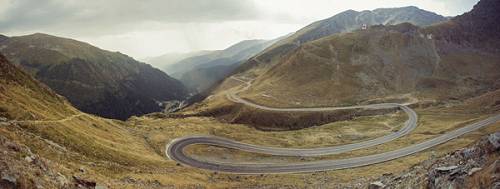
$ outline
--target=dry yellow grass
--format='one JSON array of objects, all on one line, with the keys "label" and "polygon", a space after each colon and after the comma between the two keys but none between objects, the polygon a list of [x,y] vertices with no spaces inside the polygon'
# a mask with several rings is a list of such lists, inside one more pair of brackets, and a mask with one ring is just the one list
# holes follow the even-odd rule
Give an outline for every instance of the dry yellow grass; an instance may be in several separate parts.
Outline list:
[{"label": "dry yellow grass", "polygon": [[[391,123],[404,121],[404,116],[390,115],[386,116],[365,117],[350,121],[333,123],[319,127],[315,127],[297,131],[277,132],[262,132],[243,125],[234,125],[220,123],[211,118],[159,119],[137,119],[134,124],[141,130],[145,132],[153,147],[159,149],[163,152],[164,142],[177,137],[195,134],[210,134],[229,138],[253,144],[288,147],[305,147],[322,146],[326,144],[338,144],[358,141],[354,138],[347,140],[339,140],[334,137],[338,132],[347,133],[354,130],[370,138],[384,133],[382,132],[370,132],[370,128],[383,128],[386,121]],[[303,174],[269,175],[238,176],[221,173],[215,174],[209,171],[205,171],[187,167],[175,167],[176,172],[187,172],[186,177],[201,179],[193,182],[214,187],[232,186],[281,185],[291,184],[299,187],[314,184],[320,185],[351,181],[355,178],[368,178],[380,176],[386,173],[395,173],[400,172],[428,158],[433,154],[438,156],[466,146],[485,134],[499,130],[500,124],[496,124],[459,138],[447,143],[414,155],[380,164],[353,169]],[[444,132],[458,128],[466,124],[486,117],[488,115],[458,113],[454,110],[449,112],[444,109],[430,108],[426,109],[416,109],[420,116],[418,128],[408,136],[373,148],[354,151],[350,153],[316,158],[307,158],[307,160],[344,158],[383,152],[403,147],[435,137]],[[199,158],[213,161],[232,162],[282,162],[305,161],[298,158],[278,157],[254,154],[239,151],[199,145],[189,147],[188,152]],[[190,177],[191,174],[198,175]],[[323,183],[324,179],[328,180]]]},{"label": "dry yellow grass", "polygon": [[[330,186],[338,183],[349,182],[355,179],[376,177],[389,172],[397,173],[428,158],[434,152],[439,155],[464,147],[485,134],[500,130],[500,124],[493,125],[442,145],[411,156],[380,164],[352,169],[316,173],[273,175],[237,175],[217,173],[178,165],[164,156],[165,144],[175,138],[195,134],[208,134],[231,138],[235,140],[258,145],[290,147],[310,147],[350,143],[380,136],[400,127],[406,117],[401,113],[376,116],[364,117],[295,131],[275,132],[264,132],[245,125],[230,124],[222,123],[213,118],[200,117],[155,119],[150,117],[135,118],[125,122],[110,120],[88,115],[79,116],[62,122],[24,123],[14,124],[10,126],[0,126],[0,134],[10,139],[29,146],[33,152],[59,164],[58,171],[66,175],[76,175],[115,188],[150,188],[156,184],[163,186],[189,187],[202,186],[209,188],[247,187],[312,186]],[[427,139],[485,117],[486,113],[472,113],[468,107],[457,106],[455,107],[435,107],[416,110],[420,117],[418,128],[408,136],[376,147],[339,155],[316,158],[309,158],[306,160],[342,158],[378,153],[413,144]],[[21,120],[25,119],[58,120],[80,113],[64,101],[19,85],[2,85],[6,90],[0,91],[2,108],[11,118]],[[191,152],[201,158],[227,161],[234,157],[236,161],[255,161],[270,160],[275,162],[290,161],[304,161],[296,158],[262,156],[233,150],[210,148],[201,145],[191,147]],[[79,171],[80,167],[85,169],[84,173]],[[214,100],[227,103],[223,100]]]},{"label": "dry yellow grass", "polygon": [[[261,145],[291,147],[308,147],[347,143],[379,136],[398,128],[406,118],[403,113],[376,116],[361,117],[351,121],[338,122],[296,131],[276,132],[268,132],[260,131],[244,125],[224,124],[212,118],[195,117],[172,119],[158,119],[143,117],[123,122],[107,120],[91,116],[87,116],[56,124],[21,124],[21,130],[54,142],[70,150],[63,153],[56,149],[48,148],[46,142],[17,136],[19,140],[28,145],[37,153],[61,163],[68,174],[77,174],[79,167],[84,166],[87,171],[86,176],[99,182],[111,185],[115,188],[137,188],[139,183],[151,183],[158,182],[165,186],[173,186],[188,187],[197,185],[212,188],[264,186],[281,186],[292,185],[297,187],[326,185],[351,181],[355,178],[367,178],[376,177],[389,172],[397,173],[428,158],[434,150],[437,156],[465,146],[487,133],[498,131],[500,124],[494,125],[426,151],[411,156],[380,164],[353,169],[303,174],[269,175],[235,175],[218,173],[181,166],[177,166],[175,162],[167,159],[164,155],[165,144],[174,138],[196,134],[208,134],[231,138],[239,141]],[[408,136],[372,149],[360,150],[345,154],[318,158],[309,158],[306,160],[341,158],[378,153],[405,146],[431,138],[484,116],[480,114],[465,114],[454,111],[448,112],[444,109],[428,108],[430,109],[416,109],[420,117],[418,128]],[[265,161],[270,160],[275,162],[290,161],[304,161],[296,158],[262,156],[233,150],[219,149],[213,147],[193,146],[190,150],[200,158],[229,161],[231,157],[238,161]],[[126,178],[132,178],[136,183],[125,182]],[[94,166],[89,165],[90,162],[97,162]]]}]

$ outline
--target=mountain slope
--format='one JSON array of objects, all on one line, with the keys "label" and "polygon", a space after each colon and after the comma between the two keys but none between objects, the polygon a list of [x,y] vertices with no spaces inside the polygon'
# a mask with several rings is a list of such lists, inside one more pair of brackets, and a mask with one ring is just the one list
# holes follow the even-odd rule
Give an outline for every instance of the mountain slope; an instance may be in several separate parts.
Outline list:
[{"label": "mountain slope", "polygon": [[212,51],[195,51],[197,52],[179,53],[170,53],[164,54],[160,56],[154,57],[145,58],[143,61],[147,63],[152,65],[152,66],[161,70],[171,75],[171,71],[170,74],[166,68],[168,67],[172,64],[176,63],[184,59],[191,57],[204,55],[209,53]]},{"label": "mountain slope", "polygon": [[[239,75],[255,79],[250,89],[241,95],[262,105],[291,107],[345,105],[369,103],[373,100],[382,101],[408,101],[417,99],[448,100],[464,99],[488,91],[500,88],[500,63],[499,14],[498,1],[483,0],[470,12],[446,22],[422,28],[406,23],[393,26],[373,26],[366,30],[359,30],[348,33],[336,34],[305,43],[289,53],[276,58],[274,64],[265,69],[254,67],[240,73]],[[219,87],[221,92],[235,83],[229,78]]]},{"label": "mountain slope", "polygon": [[219,51],[214,51],[210,53],[198,56],[187,58],[169,66],[165,69],[174,76],[181,80],[184,85],[195,92],[203,92],[232,72],[241,62],[246,60],[273,44],[277,40],[246,40]]},{"label": "mountain slope", "polygon": [[[165,165],[165,159],[151,149],[143,138],[132,131],[121,121],[104,119],[99,117],[83,113],[74,108],[65,98],[60,96],[14,65],[9,63],[5,57],[0,54],[0,119],[0,146],[5,143],[10,150],[5,151],[2,155],[0,174],[14,176],[14,185],[25,186],[20,188],[30,188],[36,185],[44,186],[55,183],[62,186],[56,187],[52,186],[47,188],[71,188],[79,184],[78,179],[85,180],[89,177],[94,181],[109,182],[111,173],[127,172],[145,167],[156,167]],[[44,172],[19,172],[28,167],[39,167]],[[5,187],[5,176],[1,176],[0,187]],[[16,160],[2,161],[9,156]],[[46,180],[48,176],[58,180]],[[27,177],[33,180],[22,179]],[[17,148],[23,148],[22,152]],[[5,117],[8,121],[3,120]]]},{"label": "mountain slope", "polygon": [[[2,55],[0,53],[0,95],[1,99],[0,108],[0,116],[15,119],[50,119],[56,117],[74,114],[78,110],[66,107],[72,107],[64,98],[58,95],[47,87],[39,83],[29,75],[21,71],[15,66],[9,63],[7,59]],[[48,108],[52,111],[47,111]]]},{"label": "mountain slope", "polygon": [[393,8],[382,8],[371,11],[367,11],[367,10],[359,12],[350,10],[340,13],[332,17],[312,24],[303,29],[299,30],[296,34],[292,36],[293,41],[301,43],[314,40],[331,34],[352,31],[360,28],[364,23],[368,26],[377,25],[396,25],[402,23],[410,23],[414,25],[425,26],[447,20],[444,17],[431,12],[420,9],[416,7],[410,6],[411,7]]},{"label": "mountain slope", "polygon": [[244,54],[237,56],[237,54],[255,46],[267,42],[264,40],[247,40],[238,43],[227,48],[223,50],[210,51],[201,55],[189,57],[181,60],[176,63],[171,64],[165,68],[168,73],[179,78],[185,73],[189,71],[198,66],[204,65],[212,61],[220,59],[231,58],[236,55],[235,59],[240,59],[250,55]]},{"label": "mountain slope", "polygon": [[0,52],[4,53],[11,62],[18,65],[57,92],[65,97],[80,110],[109,118],[126,119],[132,115],[139,115],[162,110],[157,102],[163,101],[184,99],[187,95],[187,91],[181,83],[149,65],[138,62],[123,54],[106,51],[78,41],[42,34],[31,35],[9,38],[0,42]]},{"label": "mountain slope", "polygon": [[[258,66],[269,67],[286,54],[297,48],[302,44],[311,41],[327,36],[338,33],[354,31],[361,28],[365,23],[367,26],[378,25],[394,25],[407,22],[420,26],[425,26],[444,21],[447,19],[440,15],[411,6],[412,7],[390,8],[386,8],[376,9],[372,11],[365,10],[360,12],[352,10],[345,11],[326,19],[315,22],[299,30],[290,36],[277,42],[273,45],[262,52],[253,59],[245,63],[246,64],[239,69],[242,71]],[[253,71],[258,71],[258,67]]]}]

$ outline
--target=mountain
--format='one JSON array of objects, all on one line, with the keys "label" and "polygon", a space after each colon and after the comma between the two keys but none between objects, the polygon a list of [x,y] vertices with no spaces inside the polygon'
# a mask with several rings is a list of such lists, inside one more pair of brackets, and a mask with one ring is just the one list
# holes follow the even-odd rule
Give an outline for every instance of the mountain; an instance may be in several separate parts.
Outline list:
[{"label": "mountain", "polygon": [[173,74],[166,69],[168,67],[172,64],[177,63],[177,62],[190,57],[199,56],[207,54],[211,52],[212,51],[194,51],[196,52],[180,53],[170,53],[164,54],[160,56],[154,57],[145,58],[143,61],[147,63],[152,65],[152,66],[161,70],[167,73],[168,74]]},{"label": "mountain", "polygon": [[[265,40],[247,40],[238,43],[227,48],[222,50],[209,51],[201,55],[196,56],[188,57],[177,62],[169,65],[164,69],[170,74],[179,78],[185,73],[191,70],[196,67],[218,59],[231,58],[234,56],[238,56],[238,53],[246,50],[253,47],[255,45],[259,45],[265,42]],[[244,56],[247,54],[242,54],[239,56]],[[234,57],[237,58],[242,58],[240,57]]]},{"label": "mountain", "polygon": [[[494,0],[483,0],[470,12],[445,22],[421,28],[409,23],[385,26],[381,25],[373,26],[365,30],[335,34],[302,44],[291,52],[276,59],[276,63],[256,77],[250,89],[244,93],[244,97],[260,103],[275,103],[282,106],[346,105],[350,104],[367,103],[372,99],[391,100],[401,100],[422,99],[445,100],[463,99],[484,92],[500,88],[500,58],[499,11],[499,2]],[[256,68],[253,68],[239,74],[251,77]],[[348,11],[349,15],[356,12]]]},{"label": "mountain", "polygon": [[[42,84],[41,84],[28,74],[25,73],[15,66],[9,63],[7,59],[0,53],[0,95],[1,99],[0,108],[0,116],[5,117],[19,119],[42,119],[67,114],[71,114],[77,111],[76,109],[66,108],[61,107],[71,107],[71,104],[66,101],[65,99],[54,92],[48,87]],[[54,110],[52,111],[47,111],[47,109]]]},{"label": "mountain", "polygon": [[425,26],[444,21],[447,19],[440,15],[412,6],[409,7],[395,8],[382,8],[371,11],[366,10],[359,12],[352,10],[345,11],[334,16],[314,23],[298,31],[295,35],[291,36],[293,42],[303,43],[336,33],[349,32],[360,28],[364,23],[368,26],[377,25],[396,25],[402,23],[409,23],[420,26]]},{"label": "mountain", "polygon": [[172,73],[173,76],[181,80],[182,83],[188,88],[196,92],[202,92],[218,82],[220,80],[224,78],[229,74],[242,62],[255,55],[274,43],[277,40],[246,40],[219,51],[213,51],[203,55],[186,58],[176,63],[170,65],[165,69],[168,73]]},{"label": "mountain", "polygon": [[394,25],[402,23],[411,23],[418,26],[426,26],[447,20],[447,18],[432,12],[426,11],[413,6],[408,7],[394,8],[382,8],[371,11],[367,10],[359,12],[352,10],[345,11],[326,19],[315,22],[299,30],[290,36],[277,42],[269,48],[258,54],[255,58],[248,61],[239,70],[245,70],[264,63],[264,67],[269,66],[274,63],[287,53],[292,51],[297,48],[302,44],[311,41],[327,36],[338,33],[349,32],[359,29],[365,24],[368,26],[379,25]]},{"label": "mountain", "polygon": [[4,41],[8,39],[8,37],[0,34],[0,42]]},{"label": "mountain", "polygon": [[[456,17],[445,23],[426,28],[426,32],[432,32],[439,40],[439,42],[450,43],[459,46],[452,46],[458,48],[464,47],[485,50],[492,52],[497,51],[500,41],[500,35],[497,34],[500,32],[500,27],[499,23],[500,15],[498,12],[500,4],[498,1],[490,0],[483,0],[474,6],[472,11]],[[440,44],[444,46],[446,44]]]},{"label": "mountain", "polygon": [[125,122],[117,120],[110,120],[83,113],[72,106],[67,100],[8,61],[4,56],[0,54],[0,149],[3,153],[0,157],[0,188],[67,188],[89,188],[96,185],[96,179],[101,186],[111,179],[94,172],[93,168],[107,170],[107,173],[114,172],[126,172],[148,166],[157,167],[164,166],[165,158],[154,151],[146,143],[144,137],[132,132]]},{"label": "mountain", "polygon": [[187,90],[180,82],[170,77],[161,71],[118,52],[109,52],[79,41],[42,34],[34,34],[32,35],[6,38],[0,42],[0,51],[13,63],[20,66],[26,71],[61,95],[67,98],[74,106],[83,111],[109,118],[126,119],[133,115],[140,115],[161,110],[159,103],[163,101],[176,100],[181,100],[187,97]]}]

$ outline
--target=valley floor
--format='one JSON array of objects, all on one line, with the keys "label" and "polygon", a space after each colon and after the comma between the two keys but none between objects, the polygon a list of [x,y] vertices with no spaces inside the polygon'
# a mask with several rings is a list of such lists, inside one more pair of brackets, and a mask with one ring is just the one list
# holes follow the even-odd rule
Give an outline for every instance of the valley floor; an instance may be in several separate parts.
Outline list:
[{"label": "valley floor", "polygon": [[[362,117],[294,131],[270,132],[257,130],[247,125],[224,123],[209,117],[163,118],[154,115],[143,117],[133,118],[126,122],[108,120],[88,115],[81,116],[61,122],[35,123],[17,122],[3,122],[0,127],[0,133],[6,140],[29,148],[33,155],[21,151],[8,152],[16,161],[3,162],[3,166],[12,167],[6,170],[13,170],[15,166],[24,166],[32,163],[26,159],[33,156],[42,158],[53,166],[54,178],[45,178],[47,183],[51,182],[75,186],[80,182],[76,178],[112,188],[144,188],[183,187],[220,188],[232,187],[241,188],[291,188],[335,186],[352,186],[357,183],[362,183],[359,187],[365,187],[371,182],[386,174],[397,174],[405,171],[411,167],[431,158],[438,157],[465,147],[487,134],[499,131],[500,122],[420,153],[381,164],[351,169],[301,174],[283,174],[239,175],[220,173],[196,169],[179,165],[165,156],[165,144],[175,138],[196,134],[214,135],[228,138],[247,143],[268,146],[293,147],[316,147],[351,143],[378,137],[398,129],[406,119],[406,114],[399,112],[388,114]],[[200,145],[189,147],[188,152],[198,158],[209,160],[239,162],[301,162],[322,159],[334,159],[381,153],[427,140],[454,129],[487,117],[492,114],[471,108],[462,104],[415,108],[419,116],[418,128],[406,137],[368,149],[352,151],[348,153],[317,158],[300,158],[267,156],[214,147]],[[35,175],[15,176],[20,173],[2,171],[2,175],[14,174],[13,178],[26,178],[34,180],[40,178]],[[99,135],[98,139],[87,138],[85,133]],[[57,180],[59,174],[66,178]]]}]

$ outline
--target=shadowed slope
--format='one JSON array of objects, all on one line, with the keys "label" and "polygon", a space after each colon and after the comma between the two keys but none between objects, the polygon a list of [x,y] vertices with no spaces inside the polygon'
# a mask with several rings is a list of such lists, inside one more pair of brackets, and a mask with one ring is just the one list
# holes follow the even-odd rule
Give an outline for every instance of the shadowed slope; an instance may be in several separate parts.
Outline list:
[{"label": "shadowed slope", "polygon": [[11,62],[20,66],[39,80],[46,84],[59,94],[63,95],[80,110],[106,117],[112,118],[125,119],[132,115],[139,115],[161,110],[157,102],[171,100],[180,100],[186,98],[187,92],[181,83],[149,65],[138,62],[123,54],[102,50],[85,43],[69,39],[61,38],[44,34],[35,34],[31,35],[9,38],[0,42],[0,52],[4,53]]}]

